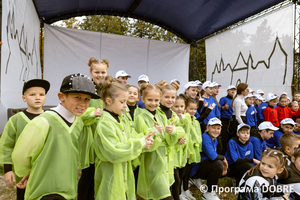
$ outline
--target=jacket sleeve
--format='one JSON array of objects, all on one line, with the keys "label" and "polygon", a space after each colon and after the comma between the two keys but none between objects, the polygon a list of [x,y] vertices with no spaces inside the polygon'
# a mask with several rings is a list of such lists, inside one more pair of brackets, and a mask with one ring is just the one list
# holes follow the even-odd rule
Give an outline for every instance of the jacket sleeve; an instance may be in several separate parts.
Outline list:
[{"label": "jacket sleeve", "polygon": [[197,120],[200,122],[198,123],[203,122],[204,119],[206,119],[212,110],[208,108],[206,108],[204,113],[201,114],[199,118],[198,116]]},{"label": "jacket sleeve", "polygon": [[90,126],[94,123],[99,120],[99,117],[95,117],[94,113],[96,109],[97,108],[92,107],[88,107],[87,109],[80,117],[82,120],[84,124],[84,126]]},{"label": "jacket sleeve", "polygon": [[234,103],[235,109],[235,116],[238,123],[241,124],[243,123],[243,121],[240,114],[241,114],[241,101],[240,103],[239,99],[237,99],[234,101],[235,105]]},{"label": "jacket sleeve", "polygon": [[17,141],[16,145],[12,154],[12,158],[17,176],[22,177],[29,173],[33,164],[39,155],[42,150],[44,146],[45,141],[47,137],[49,128],[49,123],[45,118],[41,117],[37,117],[30,121],[24,129]]},{"label": "jacket sleeve", "polygon": [[16,142],[16,133],[17,131],[11,119],[9,119],[5,126],[4,130],[0,138],[0,163],[1,165],[5,164],[9,164],[12,165],[13,163],[11,156]]},{"label": "jacket sleeve", "polygon": [[160,133],[158,132],[154,126],[154,122],[153,125],[153,127],[149,127],[145,122],[142,116],[140,114],[139,117],[138,115],[134,121],[134,125],[136,132],[144,134],[144,136],[145,136],[153,132],[154,131],[156,131],[155,135],[153,135],[153,137],[154,141],[152,146],[148,149],[144,151],[146,152],[150,152],[155,151],[160,145],[161,147],[162,141],[162,137]]},{"label": "jacket sleeve", "polygon": [[[213,161],[217,158],[218,154],[215,152],[214,148],[211,144],[207,142],[204,142],[202,144],[202,149],[204,153],[208,156],[209,160]],[[206,139],[207,138],[203,138],[203,141]]]},{"label": "jacket sleeve", "polygon": [[263,112],[263,116],[266,121],[270,121],[269,113],[269,109],[267,107]]},{"label": "jacket sleeve", "polygon": [[262,152],[265,150],[263,149],[262,151],[260,144],[260,142],[258,138],[253,138],[255,139],[251,139],[251,144],[252,142],[253,148],[254,158],[260,161],[261,160]]},{"label": "jacket sleeve", "polygon": [[102,154],[109,162],[114,163],[121,163],[127,161],[132,160],[136,158],[142,153],[142,150],[145,146],[145,139],[143,138],[137,139],[139,138],[130,138],[126,140],[122,140],[120,135],[124,134],[119,132],[122,130],[116,130],[111,122],[107,121],[101,121],[101,125],[100,123],[97,127],[96,134],[99,136],[96,142],[99,144],[99,148]]}]

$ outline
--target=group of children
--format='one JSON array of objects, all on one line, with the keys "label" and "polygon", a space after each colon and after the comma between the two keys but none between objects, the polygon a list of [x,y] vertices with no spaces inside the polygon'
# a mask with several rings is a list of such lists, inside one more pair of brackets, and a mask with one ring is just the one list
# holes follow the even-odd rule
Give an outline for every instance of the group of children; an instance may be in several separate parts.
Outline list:
[{"label": "group of children", "polygon": [[[300,190],[262,193],[262,187],[280,184],[289,185],[300,184],[300,141],[298,121],[294,122],[299,115],[298,108],[287,109],[284,95],[280,95],[280,105],[273,105],[274,96],[268,95],[267,100],[268,106],[263,113],[265,120],[259,117],[258,111],[264,108],[257,108],[263,104],[262,96],[245,95],[243,101],[248,107],[244,121],[238,124],[234,134],[230,130],[233,112],[232,101],[240,101],[241,97],[235,98],[236,86],[229,86],[227,91],[228,95],[216,101],[220,85],[215,82],[190,81],[184,87],[184,94],[176,95],[181,83],[175,79],[169,84],[164,80],[152,85],[146,75],[141,75],[138,79],[139,87],[127,84],[127,79],[132,77],[123,70],[117,72],[115,78],[108,76],[109,62],[105,59],[92,58],[88,61],[91,79],[85,75],[73,74],[64,78],[58,96],[61,103],[56,107],[44,112],[42,108],[50,85],[48,81],[39,79],[30,80],[24,83],[22,98],[28,107],[24,112],[17,113],[8,120],[0,140],[0,164],[4,165],[6,185],[10,188],[17,186],[17,199],[38,199],[47,200],[73,199],[77,196],[77,200],[102,199],[135,200],[137,195],[144,199],[163,199],[167,200],[196,199],[189,189],[190,182],[200,189],[203,179],[207,180],[207,191],[202,195],[202,199],[215,200],[220,199],[213,186],[218,184],[220,178],[226,176],[235,177],[238,186],[245,189],[240,191],[238,199],[300,199]],[[78,183],[78,167],[82,172]],[[245,190],[256,186],[261,190]],[[278,120],[273,116],[276,111]]]}]

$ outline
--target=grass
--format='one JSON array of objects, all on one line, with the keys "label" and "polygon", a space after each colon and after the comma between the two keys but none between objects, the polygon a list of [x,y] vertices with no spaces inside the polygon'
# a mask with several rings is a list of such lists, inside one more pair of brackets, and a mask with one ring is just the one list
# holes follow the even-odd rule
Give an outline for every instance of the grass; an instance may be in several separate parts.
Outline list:
[{"label": "grass", "polygon": [[[0,166],[0,199],[7,200],[12,200],[16,199],[16,189],[12,190],[7,188],[4,181],[4,172],[3,167]],[[230,178],[229,177],[225,177],[220,179],[219,180],[218,187],[232,187],[232,183]],[[221,200],[236,200],[238,196],[232,193],[228,193],[224,192],[219,195]],[[202,194],[193,184],[190,188],[190,191],[194,194],[192,195],[198,199],[196,200],[202,200],[201,196]],[[79,177],[81,175],[80,170],[78,173]],[[205,181],[202,183],[204,184],[207,182]]]}]

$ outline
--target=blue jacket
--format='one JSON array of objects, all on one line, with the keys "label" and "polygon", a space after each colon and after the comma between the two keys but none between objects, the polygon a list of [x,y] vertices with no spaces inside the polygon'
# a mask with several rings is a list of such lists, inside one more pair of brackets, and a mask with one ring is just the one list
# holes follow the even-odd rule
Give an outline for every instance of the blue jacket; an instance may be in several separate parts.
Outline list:
[{"label": "blue jacket", "polygon": [[230,96],[228,95],[226,96],[221,98],[219,102],[219,103],[221,107],[221,108],[227,104],[228,102],[229,108],[230,109],[221,109],[221,117],[224,118],[231,118],[233,112],[232,105],[232,99],[234,99]]},{"label": "blue jacket", "polygon": [[248,110],[246,112],[246,125],[247,123],[250,127],[255,126],[256,126],[257,119],[256,116],[255,109],[254,105],[250,105],[249,107],[248,105]]},{"label": "blue jacket", "polygon": [[262,156],[263,151],[267,148],[266,143],[261,137],[262,136],[258,133],[256,132],[254,133],[250,136],[249,141],[252,143],[253,147],[254,158],[260,161]]},{"label": "blue jacket", "polygon": [[208,134],[206,131],[202,136],[202,147],[201,158],[201,162],[208,159],[212,161],[216,159],[218,155],[217,152],[217,147],[218,143],[217,139],[213,140],[212,139]]},{"label": "blue jacket", "polygon": [[240,142],[238,137],[233,137],[235,138],[230,139],[227,145],[227,150],[225,156],[229,165],[234,163],[237,164],[245,162],[253,163],[254,154],[253,151],[253,147],[252,143],[248,141],[244,144],[241,142]]},{"label": "blue jacket", "polygon": [[285,133],[283,131],[280,127],[279,130],[278,130],[273,133],[273,137],[267,140],[266,141],[267,146],[270,148],[280,147],[281,145],[280,141],[280,137]]},{"label": "blue jacket", "polygon": [[138,107],[144,109],[145,108],[145,104],[142,102],[141,97],[141,95],[138,102]]},{"label": "blue jacket", "polygon": [[[203,97],[201,97],[205,100],[204,101],[208,102],[208,106],[209,106],[214,103],[216,104],[215,108],[211,111],[207,118],[204,119],[204,123],[207,124],[209,120],[210,119],[215,117],[220,118],[220,111],[218,107],[217,103],[213,97],[211,95],[208,99]],[[201,113],[204,108],[205,107],[203,107],[202,106]]]},{"label": "blue jacket", "polygon": [[259,121],[260,120],[264,120],[263,113],[263,112],[267,107],[268,106],[267,102],[263,102],[258,106],[256,108]]}]

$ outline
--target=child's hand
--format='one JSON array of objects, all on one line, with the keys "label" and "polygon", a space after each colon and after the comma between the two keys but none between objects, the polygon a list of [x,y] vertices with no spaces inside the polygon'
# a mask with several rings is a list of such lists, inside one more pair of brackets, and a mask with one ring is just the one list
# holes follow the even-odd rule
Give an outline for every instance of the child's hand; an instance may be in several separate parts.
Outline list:
[{"label": "child's hand", "polygon": [[289,196],[288,198],[289,195],[288,194],[284,194],[283,197],[285,200],[289,200]]},{"label": "child's hand", "polygon": [[99,117],[97,116],[101,117],[102,115],[102,110],[103,109],[99,108],[95,110],[94,113],[95,117]]},{"label": "child's hand", "polygon": [[26,174],[28,175],[25,175],[22,179],[16,186],[21,189],[25,189],[27,185],[27,184],[30,174]]},{"label": "child's hand", "polygon": [[227,102],[226,105],[225,104],[222,108],[223,110],[228,109],[229,109],[229,106]]},{"label": "child's hand", "polygon": [[157,122],[154,122],[154,126],[158,131],[161,135],[162,134],[163,126],[161,125],[157,125]]},{"label": "child's hand", "polygon": [[228,164],[226,159],[225,156],[223,162],[222,160],[223,165],[223,169],[222,176],[226,175],[227,174]]},{"label": "child's hand", "polygon": [[204,101],[204,107],[207,107],[208,106],[208,102],[206,101]]},{"label": "child's hand", "polygon": [[8,171],[10,172],[5,173],[5,177],[4,178],[6,186],[10,188],[10,189],[14,189],[13,181],[15,184],[16,182],[16,180],[15,175],[13,171]]},{"label": "child's hand", "polygon": [[199,101],[203,101],[204,100],[200,95],[199,97]]},{"label": "child's hand", "polygon": [[178,144],[181,145],[185,143],[186,138],[182,138],[178,140]]},{"label": "child's hand", "polygon": [[215,102],[214,104],[210,104],[210,106],[208,108],[211,110],[213,110],[216,105]]},{"label": "child's hand", "polygon": [[166,126],[166,131],[169,135],[170,134],[173,132],[174,126],[175,121],[174,121],[170,124],[172,125]]},{"label": "child's hand", "polygon": [[259,164],[261,162],[258,160],[253,158],[253,162],[256,164]]},{"label": "child's hand", "polygon": [[144,149],[145,150],[149,149],[152,145],[154,141],[155,140],[151,137],[157,132],[155,131],[153,131],[153,132],[144,137],[146,142],[146,145]]}]

